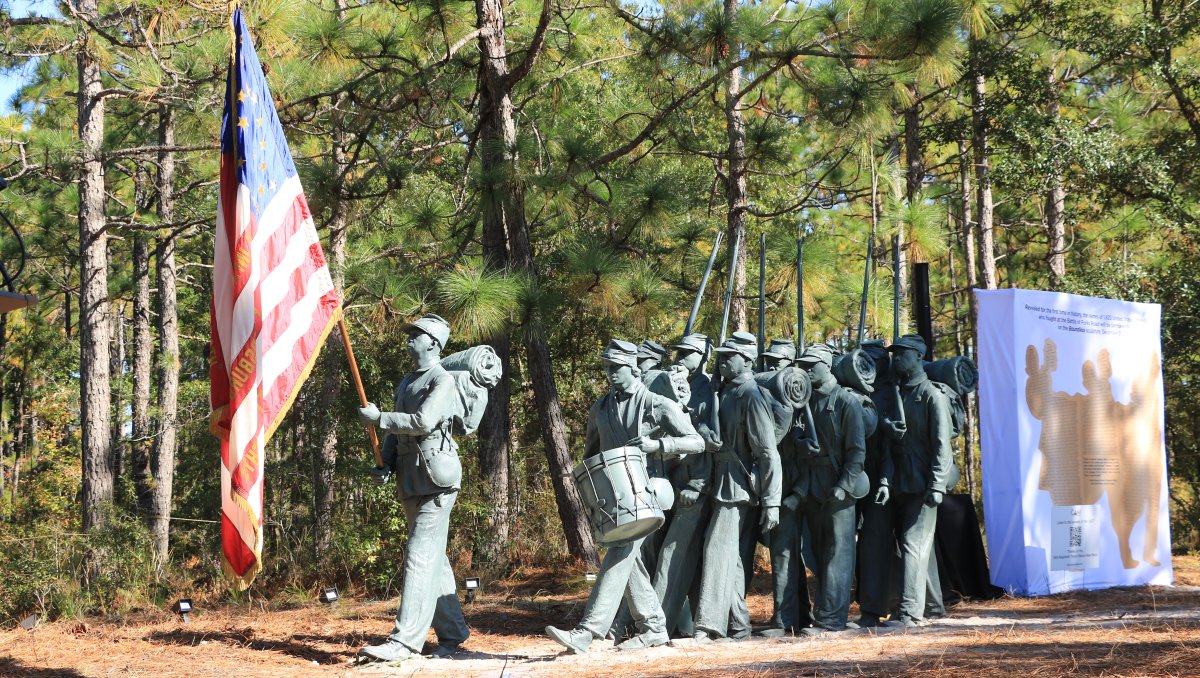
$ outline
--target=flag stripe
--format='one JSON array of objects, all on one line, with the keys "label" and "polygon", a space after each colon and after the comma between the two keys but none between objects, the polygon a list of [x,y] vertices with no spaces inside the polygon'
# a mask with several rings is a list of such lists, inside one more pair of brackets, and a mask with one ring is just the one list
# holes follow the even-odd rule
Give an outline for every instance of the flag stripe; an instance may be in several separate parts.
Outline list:
[{"label": "flag stripe", "polygon": [[306,333],[309,326],[303,320],[313,318],[320,301],[333,287],[327,268],[323,267],[312,274],[307,281],[305,296],[291,308],[289,325],[263,357],[262,366],[262,375],[263,391],[269,390],[277,379],[292,362],[291,357],[292,348]]}]

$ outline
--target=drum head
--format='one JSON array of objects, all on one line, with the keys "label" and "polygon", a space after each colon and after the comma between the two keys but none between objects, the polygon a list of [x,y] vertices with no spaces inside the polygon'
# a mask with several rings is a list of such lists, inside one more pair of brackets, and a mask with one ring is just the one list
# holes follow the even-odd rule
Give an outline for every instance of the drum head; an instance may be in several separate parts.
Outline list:
[{"label": "drum head", "polygon": [[598,541],[602,544],[609,545],[634,540],[648,535],[661,527],[665,520],[660,512],[656,515],[650,515],[609,529],[597,537]]}]

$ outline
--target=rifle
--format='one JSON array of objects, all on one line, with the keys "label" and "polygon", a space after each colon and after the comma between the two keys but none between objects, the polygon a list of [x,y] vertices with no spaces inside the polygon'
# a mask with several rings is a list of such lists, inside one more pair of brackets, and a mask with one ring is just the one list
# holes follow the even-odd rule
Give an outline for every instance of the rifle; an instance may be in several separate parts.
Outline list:
[{"label": "rifle", "polygon": [[[739,230],[734,236],[733,246],[730,251],[726,292],[725,293],[723,314],[720,329],[718,346],[724,343],[728,326],[736,269],[741,243],[741,234]],[[717,368],[712,381],[712,400],[710,428],[717,439],[721,437],[719,417],[719,391],[721,387],[721,372]]]},{"label": "rifle", "polygon": [[[798,356],[804,351],[804,337],[803,276],[803,236],[798,233],[797,244],[797,351]],[[810,405],[806,402],[804,406],[804,421],[808,446],[811,454],[817,454],[821,451],[815,432],[815,424]]]},{"label": "rifle", "polygon": [[893,344],[900,338],[900,288],[899,286],[901,273],[899,263],[899,236],[893,236]]},{"label": "rifle", "polygon": [[684,336],[692,334],[693,329],[706,286],[710,277],[723,236],[723,231],[718,230],[714,243],[691,310],[685,326]]},{"label": "rifle", "polygon": [[759,285],[758,324],[758,372],[765,371],[765,358],[762,354],[765,350],[765,286],[766,264],[766,238],[765,231],[760,234],[760,252]]},{"label": "rifle", "polygon": [[872,251],[874,243],[873,233],[868,239],[866,257],[864,269],[863,284],[860,307],[859,321],[857,331],[857,344],[860,348],[864,342],[865,320],[867,307],[871,268],[872,262]]},{"label": "rifle", "polygon": [[[900,334],[900,298],[899,285],[901,272],[899,262],[899,236],[895,235],[893,241],[893,343],[899,340]],[[896,421],[902,425],[906,425],[904,407],[898,383],[894,383],[893,387],[898,417]]]}]

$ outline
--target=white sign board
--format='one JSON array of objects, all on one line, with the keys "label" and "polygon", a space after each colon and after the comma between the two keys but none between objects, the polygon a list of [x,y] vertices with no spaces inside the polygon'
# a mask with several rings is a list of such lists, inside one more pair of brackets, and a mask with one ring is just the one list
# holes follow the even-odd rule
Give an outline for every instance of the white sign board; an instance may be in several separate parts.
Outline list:
[{"label": "white sign board", "polygon": [[1025,595],[1042,595],[1074,589],[1096,589],[1117,586],[1172,583],[1161,367],[1160,306],[1048,292],[1011,289],[976,292],[978,304],[981,439],[984,510],[992,583],[1010,592]]}]

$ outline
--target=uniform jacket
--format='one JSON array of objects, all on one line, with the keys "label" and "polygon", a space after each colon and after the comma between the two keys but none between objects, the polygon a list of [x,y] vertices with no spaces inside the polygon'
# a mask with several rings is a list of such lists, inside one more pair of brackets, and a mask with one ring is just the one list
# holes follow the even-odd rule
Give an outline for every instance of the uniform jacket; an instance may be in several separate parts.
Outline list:
[{"label": "uniform jacket", "polygon": [[461,488],[461,464],[457,454],[457,446],[451,435],[452,417],[457,393],[453,377],[438,363],[424,370],[415,370],[404,377],[395,390],[395,412],[381,412],[379,428],[387,433],[382,454],[385,467],[393,468],[399,478],[401,497],[433,495]]},{"label": "uniform jacket", "polygon": [[866,438],[866,454],[864,468],[871,482],[872,491],[877,490],[880,485],[890,485],[894,474],[894,466],[892,458],[892,444],[890,432],[884,424],[884,420],[899,420],[898,405],[895,399],[893,384],[890,374],[879,374],[876,378],[873,391],[870,396],[875,406],[879,422],[873,434]]},{"label": "uniform jacket", "polygon": [[[629,442],[658,428],[660,432],[652,436],[662,441],[664,455],[693,454],[703,450],[703,441],[679,406],[668,398],[651,392],[639,382],[635,382],[630,392],[622,393],[612,390],[599,398],[590,408],[586,429],[585,458],[608,450],[626,446]],[[664,476],[661,460],[647,461],[653,475]],[[658,463],[659,473],[654,473],[654,464]]]},{"label": "uniform jacket", "polygon": [[892,443],[894,469],[893,491],[908,493],[924,493],[930,490],[947,492],[947,483],[953,459],[950,442],[952,434],[950,401],[929,379],[922,369],[900,386],[907,430],[901,440]]},{"label": "uniform jacket", "polygon": [[809,405],[812,412],[820,453],[812,456],[805,449],[797,453],[797,475],[791,491],[799,496],[820,500],[826,500],[835,487],[840,487],[849,495],[852,491],[854,477],[862,472],[865,456],[865,445],[862,406],[857,398],[831,379],[827,384],[814,388]]},{"label": "uniform jacket", "polygon": [[[746,373],[737,376],[724,387],[720,397],[719,419],[722,445],[715,458],[713,477],[709,493],[716,501],[728,504],[758,504],[765,507],[779,507],[781,502],[782,470],[776,444],[774,419],[767,401],[768,396],[759,386],[752,374]],[[757,465],[757,473],[750,472]]]}]

